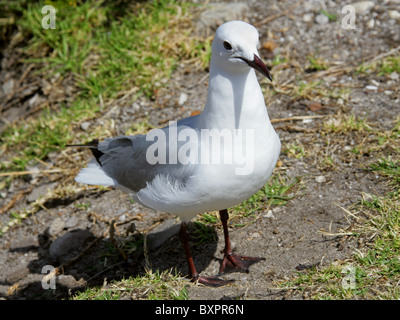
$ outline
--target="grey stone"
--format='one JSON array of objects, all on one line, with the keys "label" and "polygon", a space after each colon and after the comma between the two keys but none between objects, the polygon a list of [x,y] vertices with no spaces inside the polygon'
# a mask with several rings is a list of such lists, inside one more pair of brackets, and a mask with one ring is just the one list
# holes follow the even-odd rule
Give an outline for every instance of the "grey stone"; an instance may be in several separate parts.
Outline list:
[{"label": "grey stone", "polygon": [[40,104],[40,103],[44,101],[44,100],[37,92],[33,97],[29,99],[28,103],[30,108],[33,108]]},{"label": "grey stone", "polygon": [[53,237],[60,233],[65,227],[65,223],[62,219],[58,218],[51,223],[51,224],[48,230],[48,232],[49,236]]},{"label": "grey stone", "polygon": [[160,224],[157,228],[154,229],[148,234],[147,239],[148,249],[150,250],[154,250],[161,246],[164,243],[171,237],[176,234],[179,230],[180,226],[180,222],[175,219],[169,219]]},{"label": "grey stone", "polygon": [[199,18],[196,24],[196,29],[199,34],[206,36],[212,34],[217,28],[217,27],[226,22],[233,20],[239,20],[244,18],[249,10],[249,6],[243,2],[239,2],[235,3],[210,3],[208,6],[209,8],[201,13]]},{"label": "grey stone", "polygon": [[5,82],[2,86],[3,93],[7,95],[8,94],[12,93],[14,89],[14,83],[15,83],[14,79],[9,79],[9,80]]},{"label": "grey stone", "polygon": [[10,244],[10,251],[28,251],[39,247],[39,242],[37,238],[38,237],[28,237],[21,239],[16,239],[11,241]]},{"label": "grey stone", "polygon": [[372,1],[360,1],[352,4],[354,7],[357,15],[358,14],[363,14],[367,12],[372,8],[374,7],[375,3]]},{"label": "grey stone", "polygon": [[395,10],[389,10],[388,13],[391,19],[400,19],[400,12]]},{"label": "grey stone", "polygon": [[30,270],[26,267],[22,267],[10,273],[6,276],[6,282],[11,285],[24,278],[29,274]]},{"label": "grey stone", "polygon": [[315,179],[316,182],[318,183],[322,183],[326,182],[326,177],[324,176],[317,176]]},{"label": "grey stone", "polygon": [[87,131],[90,127],[90,122],[86,121],[82,123],[81,124],[80,126],[82,130]]},{"label": "grey stone", "polygon": [[32,190],[28,197],[28,202],[33,202],[37,200],[41,197],[45,196],[47,193],[55,188],[57,184],[57,182],[52,182],[54,183],[50,183],[42,185]]},{"label": "grey stone", "polygon": [[75,279],[72,275],[58,275],[56,279],[56,286],[60,285],[65,287],[68,289],[76,289],[84,285],[84,281],[79,280],[79,281]]},{"label": "grey stone", "polygon": [[317,23],[322,25],[325,24],[329,23],[329,19],[326,15],[322,14],[318,14],[315,19],[315,20]]},{"label": "grey stone", "polygon": [[389,75],[390,79],[395,80],[395,81],[399,80],[400,77],[398,73],[394,71],[395,72],[393,72]]},{"label": "grey stone", "polygon": [[183,91],[180,95],[178,104],[182,106],[188,99],[188,95],[185,93]]},{"label": "grey stone", "polygon": [[65,223],[65,228],[67,229],[75,227],[78,223],[79,221],[77,217],[75,216],[73,216],[69,218]]}]

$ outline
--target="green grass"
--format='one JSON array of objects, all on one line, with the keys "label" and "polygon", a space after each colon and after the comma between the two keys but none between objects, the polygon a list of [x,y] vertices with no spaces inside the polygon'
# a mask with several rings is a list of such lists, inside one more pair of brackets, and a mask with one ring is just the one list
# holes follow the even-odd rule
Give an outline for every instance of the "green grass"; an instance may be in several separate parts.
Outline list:
[{"label": "green grass", "polygon": [[386,74],[390,74],[393,72],[395,72],[400,73],[400,56],[396,56],[392,57],[389,57],[383,60],[379,67],[379,74],[381,75]]},{"label": "green grass", "polygon": [[310,66],[307,69],[307,70],[312,71],[318,71],[327,70],[329,67],[327,63],[323,59],[318,57],[314,55],[310,55],[306,58],[308,58]]},{"label": "green grass", "polygon": [[373,131],[371,127],[368,123],[366,117],[363,118],[357,117],[353,114],[339,114],[335,117],[331,118],[327,121],[323,123],[323,128],[325,132],[339,134],[355,132],[369,132]]},{"label": "green grass", "polygon": [[62,149],[70,141],[76,136],[74,126],[77,119],[83,120],[92,118],[100,109],[100,104],[97,99],[91,99],[85,100],[77,99],[68,108],[65,104],[61,106],[57,113],[46,108],[40,117],[22,125],[18,124],[14,124],[5,131],[2,138],[5,150],[21,150],[20,155],[15,155],[8,161],[3,161],[0,165],[1,170],[8,171],[20,171],[25,170],[27,165],[34,159],[44,160],[50,152]]},{"label": "green grass", "polygon": [[137,94],[133,98],[143,95],[152,98],[156,90],[169,78],[175,67],[178,60],[189,60],[202,69],[209,63],[211,45],[209,41],[191,36],[191,29],[188,25],[189,4],[172,0],[156,1],[132,4],[129,8],[117,8],[107,1],[73,1],[69,4],[61,1],[52,3],[56,9],[56,29],[43,29],[41,25],[41,9],[44,3],[38,2],[25,4],[21,1],[12,8],[21,16],[16,22],[26,38],[30,39],[23,49],[27,56],[25,63],[34,63],[38,68],[38,76],[49,79],[58,73],[61,79],[72,76],[73,84],[77,90],[71,102],[66,102],[48,109],[37,118],[11,125],[0,137],[2,153],[10,152],[10,160],[1,164],[1,171],[21,171],[36,158],[43,161],[51,151],[59,151],[73,140],[78,142],[81,137],[76,135],[78,123],[97,117],[99,112],[104,112],[101,105],[110,105],[120,93],[130,91]]},{"label": "green grass", "polygon": [[188,293],[185,286],[187,284],[187,280],[179,275],[171,271],[165,271],[161,272],[157,271],[154,272],[150,270],[146,272],[146,274],[117,281],[112,281],[109,285],[101,287],[89,288],[73,295],[72,300],[118,300],[124,298],[129,298],[135,300],[188,300]]},{"label": "green grass", "polygon": [[400,163],[398,160],[394,160],[390,158],[381,158],[381,159],[371,165],[371,169],[390,179],[391,183],[395,185],[400,183]]},{"label": "green grass", "polygon": [[329,21],[334,22],[336,22],[338,19],[338,15],[336,14],[330,13],[325,10],[321,10],[320,13],[326,16],[327,18],[328,16]]},{"label": "green grass", "polygon": [[388,75],[394,72],[400,73],[400,55],[395,55],[397,56],[392,56],[384,58],[384,59],[379,61],[366,64],[361,64],[357,69],[357,73],[361,73],[368,74],[373,72],[378,74],[379,76],[384,75]]}]

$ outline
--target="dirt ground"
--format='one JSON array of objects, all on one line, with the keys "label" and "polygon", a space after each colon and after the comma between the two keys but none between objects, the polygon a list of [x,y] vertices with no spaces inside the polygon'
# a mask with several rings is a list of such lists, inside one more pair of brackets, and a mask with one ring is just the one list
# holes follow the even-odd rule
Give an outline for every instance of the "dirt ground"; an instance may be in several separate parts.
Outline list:
[{"label": "dirt ground", "polygon": [[[275,173],[286,177],[288,181],[298,179],[292,198],[286,205],[261,209],[256,215],[243,220],[244,227],[230,229],[234,250],[245,255],[265,257],[265,261],[252,265],[249,273],[229,273],[221,277],[236,280],[226,287],[212,288],[188,283],[189,299],[306,299],[297,291],[278,288],[277,281],[288,279],[304,266],[325,266],[336,261],[344,261],[357,247],[357,242],[338,236],[328,236],[349,226],[348,216],[341,207],[346,208],[360,200],[363,193],[380,195],[386,193],[386,184],[383,178],[365,169],[378,155],[366,152],[356,155],[348,150],[368,139],[368,134],[347,133],[327,136],[323,123],[340,116],[353,114],[365,119],[381,131],[389,130],[399,114],[399,77],[394,74],[380,76],[354,72],[358,66],[388,52],[399,44],[400,22],[388,16],[388,10],[400,10],[399,1],[376,1],[373,7],[357,15],[355,29],[343,30],[341,8],[347,3],[339,1],[282,1],[247,1],[250,9],[243,18],[258,27],[261,40],[260,54],[271,68],[274,57],[278,55],[289,62],[272,67],[275,84],[281,90],[267,97],[267,109],[282,142],[281,164]],[[187,274],[187,265],[177,234],[177,222],[174,217],[152,211],[130,201],[128,196],[119,190],[83,188],[60,198],[46,201],[41,209],[4,233],[1,239],[0,256],[0,297],[7,299],[55,299],[66,298],[83,283],[87,287],[99,286],[106,282],[143,273],[146,260],[154,271],[175,268],[183,274]],[[94,126],[109,118],[114,119],[117,132],[122,133],[127,123],[148,118],[149,123],[159,127],[170,120],[185,117],[201,109],[205,102],[207,89],[207,71],[192,72],[187,65],[181,64],[174,73],[166,88],[159,92],[155,101],[141,99],[132,104],[123,101],[100,119],[94,120],[87,125]],[[58,180],[48,177],[37,179],[33,177],[15,179],[10,188],[0,200],[0,209],[25,190],[12,207],[12,211],[24,210],[48,189],[53,190],[72,177],[59,176]],[[198,270],[202,275],[214,275],[218,271],[224,240],[221,226],[208,229],[214,239],[191,247]],[[287,93],[299,79],[324,82],[323,89],[345,89],[345,97],[321,95],[313,91],[308,95],[295,96]],[[56,267],[64,264],[63,275],[55,290],[44,290],[41,285],[43,266],[50,265]],[[300,74],[310,55],[317,55],[331,66],[326,70],[309,70]],[[150,235],[162,230],[167,235],[164,243],[148,244],[148,256],[144,255],[140,234],[147,233],[150,242],[157,238]],[[294,143],[301,145],[305,152],[300,158],[290,155],[287,146]],[[319,17],[321,9],[337,14],[338,21],[327,21]],[[114,249],[112,241],[125,244],[126,262]],[[82,167],[91,155],[82,152],[76,164]],[[183,92],[188,96],[183,107],[176,103]],[[9,219],[9,213],[5,212],[0,215],[1,224],[5,225]],[[114,237],[110,237],[110,221],[116,221]],[[57,164],[58,155],[52,154],[48,162]],[[333,165],[324,165],[322,160],[329,157]],[[301,120],[281,120],[298,116]],[[263,87],[271,86],[263,79]]]}]

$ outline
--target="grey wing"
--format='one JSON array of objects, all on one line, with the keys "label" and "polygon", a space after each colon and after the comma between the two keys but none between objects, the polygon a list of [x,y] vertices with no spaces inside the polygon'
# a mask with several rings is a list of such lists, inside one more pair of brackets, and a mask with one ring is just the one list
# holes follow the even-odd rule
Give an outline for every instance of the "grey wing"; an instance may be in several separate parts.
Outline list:
[{"label": "grey wing", "polygon": [[[136,192],[145,187],[149,183],[158,175],[166,175],[173,182],[178,182],[183,185],[188,178],[195,174],[197,167],[191,164],[183,164],[179,161],[172,163],[168,162],[170,152],[176,152],[184,142],[180,141],[170,150],[168,127],[161,129],[156,129],[159,133],[164,132],[166,153],[165,152],[166,163],[161,161],[153,164],[151,164],[147,156],[147,151],[155,142],[146,140],[146,135],[124,136],[107,139],[100,143],[97,149],[103,153],[98,160],[102,167],[103,171],[120,185]],[[183,128],[187,128],[193,130],[190,126],[181,126],[178,122],[178,131]],[[163,143],[158,142],[161,149],[163,147]],[[191,123],[186,121],[184,123]]]}]

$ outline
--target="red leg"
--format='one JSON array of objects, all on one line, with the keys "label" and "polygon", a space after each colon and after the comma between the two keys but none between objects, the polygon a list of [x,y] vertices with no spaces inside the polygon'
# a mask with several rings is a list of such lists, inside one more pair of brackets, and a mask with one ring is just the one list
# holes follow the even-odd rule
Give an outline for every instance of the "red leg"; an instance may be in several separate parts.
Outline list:
[{"label": "red leg", "polygon": [[189,269],[189,274],[193,282],[197,282],[201,283],[205,285],[217,287],[228,284],[232,281],[229,280],[224,280],[217,277],[202,277],[197,273],[191,253],[189,245],[189,238],[187,232],[187,226],[185,222],[182,222],[181,227],[179,233],[179,237],[186,255],[188,263]]},{"label": "red leg", "polygon": [[240,271],[249,272],[249,268],[252,264],[265,259],[265,258],[254,257],[240,256],[233,253],[231,248],[228,227],[227,223],[229,218],[228,211],[225,209],[220,211],[220,218],[223,226],[225,242],[225,247],[223,251],[224,257],[221,265],[219,274],[222,274],[226,269],[230,269],[233,271]]}]

